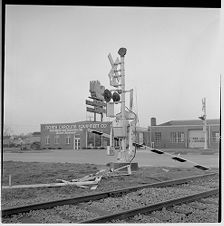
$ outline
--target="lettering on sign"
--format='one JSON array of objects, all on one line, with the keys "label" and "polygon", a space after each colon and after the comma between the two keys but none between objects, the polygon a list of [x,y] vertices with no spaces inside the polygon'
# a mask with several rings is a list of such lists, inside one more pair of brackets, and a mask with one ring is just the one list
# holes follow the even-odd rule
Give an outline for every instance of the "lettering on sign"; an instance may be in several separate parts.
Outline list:
[{"label": "lettering on sign", "polygon": [[107,105],[102,101],[98,101],[96,100],[92,101],[86,100],[86,104],[88,105],[100,107],[104,107]]},{"label": "lettering on sign", "polygon": [[51,130],[64,129],[68,129],[66,130],[71,129],[77,129],[77,125],[73,124],[75,125],[47,125],[46,124],[45,129]]},{"label": "lettering on sign", "polygon": [[45,125],[44,129],[57,134],[73,134],[77,132],[78,131],[82,131],[84,129],[103,129],[107,128],[108,124],[104,123],[89,123],[87,124],[83,124],[63,125]]},{"label": "lettering on sign", "polygon": [[57,135],[64,134],[74,134],[78,131],[81,131],[77,129],[75,130],[49,130],[49,132],[53,132],[57,134]]}]

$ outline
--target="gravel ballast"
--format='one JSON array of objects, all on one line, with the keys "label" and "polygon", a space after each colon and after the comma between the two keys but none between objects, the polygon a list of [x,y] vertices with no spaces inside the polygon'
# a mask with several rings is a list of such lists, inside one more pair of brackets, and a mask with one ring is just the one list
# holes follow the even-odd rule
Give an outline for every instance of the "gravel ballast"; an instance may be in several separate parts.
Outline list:
[{"label": "gravel ballast", "polygon": [[[213,176],[213,177],[204,178],[188,184],[179,185],[174,187],[154,188],[147,188],[139,190],[138,191],[129,193],[121,197],[111,197],[97,201],[91,201],[79,206],[70,205],[66,205],[46,210],[31,211],[28,213],[4,219],[4,222],[9,223],[19,222],[24,218],[30,218],[38,223],[74,223],[101,216],[102,212],[110,214],[154,204],[159,202],[168,200],[210,190],[211,188],[218,187],[218,183],[217,177]],[[217,198],[211,198],[207,199],[203,199],[205,203],[194,202],[177,206],[170,210],[165,208],[161,211],[155,211],[150,214],[138,215],[129,219],[121,221],[117,220],[111,223],[151,223],[168,222],[172,223],[187,222],[191,222],[195,223],[200,222],[217,222],[217,218],[218,208],[216,204]]]}]

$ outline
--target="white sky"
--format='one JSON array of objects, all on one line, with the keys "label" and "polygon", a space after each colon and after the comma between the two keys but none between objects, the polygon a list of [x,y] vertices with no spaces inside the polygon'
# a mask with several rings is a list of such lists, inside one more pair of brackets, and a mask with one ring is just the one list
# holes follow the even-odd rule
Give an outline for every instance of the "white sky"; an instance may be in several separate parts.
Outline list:
[{"label": "white sky", "polygon": [[86,113],[85,101],[89,95],[89,80],[99,80],[106,88],[110,88],[108,76],[111,67],[107,57],[110,52],[115,60],[120,47],[128,48],[125,58],[126,89],[134,88],[134,104],[140,120],[140,125],[146,127],[150,124],[150,117],[157,117],[157,124],[172,120],[195,119],[202,114],[201,98],[206,97],[207,101],[207,118],[219,118],[219,77],[221,73],[221,36],[222,18],[220,9],[186,8],[163,8],[109,7],[65,6],[11,6],[6,7],[6,20],[5,39],[6,43],[5,68],[5,125],[10,127],[16,133],[23,133],[40,131],[40,123],[66,123],[86,120],[91,113]]}]

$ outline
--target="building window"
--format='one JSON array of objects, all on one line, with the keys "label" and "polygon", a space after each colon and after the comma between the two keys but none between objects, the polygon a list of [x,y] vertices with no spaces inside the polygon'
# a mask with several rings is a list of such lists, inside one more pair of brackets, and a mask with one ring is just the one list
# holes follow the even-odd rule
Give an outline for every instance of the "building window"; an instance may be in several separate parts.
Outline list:
[{"label": "building window", "polygon": [[76,133],[75,136],[75,138],[80,138],[82,136],[78,133]]},{"label": "building window", "polygon": [[45,141],[46,144],[48,145],[50,142],[50,137],[48,136],[46,136]]},{"label": "building window", "polygon": [[158,144],[161,142],[161,132],[155,132],[155,143]]},{"label": "building window", "polygon": [[59,144],[59,136],[57,134],[54,139],[54,143],[57,144]]},{"label": "building window", "polygon": [[178,132],[178,143],[183,143],[185,141],[185,137],[184,134],[185,136],[184,132]]},{"label": "building window", "polygon": [[219,142],[219,132],[212,132],[212,138],[213,142]]},{"label": "building window", "polygon": [[184,141],[184,133],[182,132],[171,132],[170,137],[171,143],[183,143]]},{"label": "building window", "polygon": [[176,143],[177,139],[176,136],[176,132],[171,132],[171,143]]},{"label": "building window", "polygon": [[68,136],[66,138],[66,144],[70,144],[71,142],[71,138],[72,137]]}]

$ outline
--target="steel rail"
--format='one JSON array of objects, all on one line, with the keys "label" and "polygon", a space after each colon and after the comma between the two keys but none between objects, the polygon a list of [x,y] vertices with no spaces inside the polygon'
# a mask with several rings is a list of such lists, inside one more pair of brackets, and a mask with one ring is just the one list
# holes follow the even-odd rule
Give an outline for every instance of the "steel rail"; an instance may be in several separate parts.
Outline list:
[{"label": "steel rail", "polygon": [[122,189],[115,190],[111,190],[104,192],[99,192],[97,193],[84,196],[79,196],[72,198],[53,201],[35,204],[18,207],[6,209],[2,209],[2,217],[10,216],[15,214],[24,213],[28,212],[32,210],[47,209],[53,208],[57,206],[67,205],[72,204],[77,204],[82,202],[86,202],[110,197],[119,196],[138,190],[145,188],[158,187],[164,187],[177,185],[189,182],[190,181],[210,176],[218,175],[216,174],[218,173],[214,172],[213,173],[195,176],[193,177],[187,177],[174,180],[170,180],[151,184],[146,184],[138,186],[134,186]]},{"label": "steel rail", "polygon": [[155,203],[157,204],[150,205],[143,207],[139,208],[135,208],[127,211],[123,211],[118,213],[107,215],[79,222],[78,223],[107,223],[111,221],[112,220],[118,220],[116,219],[122,220],[132,217],[138,214],[142,214],[149,213],[155,211],[160,210],[165,207],[169,207],[180,204],[185,203],[191,202],[203,198],[218,194],[219,190],[220,189],[213,189],[208,191],[199,193],[193,195],[185,196],[180,198],[168,200],[163,202]]}]

